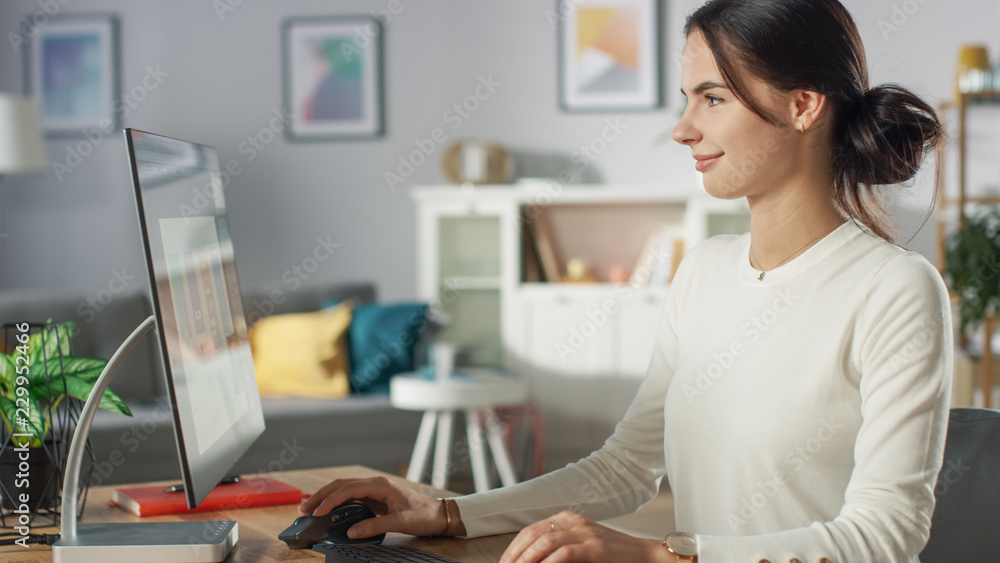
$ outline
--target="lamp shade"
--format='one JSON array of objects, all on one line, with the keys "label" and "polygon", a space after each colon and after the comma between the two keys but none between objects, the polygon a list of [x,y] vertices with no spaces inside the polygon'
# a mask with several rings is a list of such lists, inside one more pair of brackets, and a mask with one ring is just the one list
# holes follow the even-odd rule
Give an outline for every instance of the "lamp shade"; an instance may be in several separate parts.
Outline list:
[{"label": "lamp shade", "polygon": [[40,130],[38,117],[34,102],[30,99],[5,93],[0,93],[0,175],[8,175],[43,171],[47,164],[47,157]]}]

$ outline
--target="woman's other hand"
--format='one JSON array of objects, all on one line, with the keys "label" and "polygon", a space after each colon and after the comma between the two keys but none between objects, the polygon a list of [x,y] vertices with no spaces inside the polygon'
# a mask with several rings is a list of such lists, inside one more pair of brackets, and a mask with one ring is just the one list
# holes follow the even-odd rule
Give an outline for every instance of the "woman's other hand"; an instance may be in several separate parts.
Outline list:
[{"label": "woman's other hand", "polygon": [[450,503],[451,525],[446,528],[447,516],[444,505],[440,500],[420,494],[385,477],[375,477],[363,479],[338,479],[324,486],[298,507],[302,514],[324,515],[334,508],[350,500],[358,500],[369,506],[378,517],[362,521],[350,528],[347,535],[352,538],[365,538],[388,532],[397,532],[418,536],[444,535],[447,530],[449,535],[462,535],[464,531],[455,503]]},{"label": "woman's other hand", "polygon": [[664,548],[661,541],[637,538],[598,524],[572,512],[566,511],[522,529],[505,551],[499,563],[517,563],[610,562],[652,562],[675,563],[676,558]]}]

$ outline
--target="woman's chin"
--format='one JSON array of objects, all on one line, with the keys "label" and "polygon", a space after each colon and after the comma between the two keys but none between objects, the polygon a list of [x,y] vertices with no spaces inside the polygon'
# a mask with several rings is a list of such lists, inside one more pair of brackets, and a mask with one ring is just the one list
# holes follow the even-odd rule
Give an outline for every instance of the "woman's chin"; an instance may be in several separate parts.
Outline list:
[{"label": "woman's chin", "polygon": [[702,179],[703,188],[707,194],[717,199],[730,200],[742,198],[746,195],[745,190],[740,186],[736,186],[730,183],[718,181],[710,177],[710,174],[705,174]]}]

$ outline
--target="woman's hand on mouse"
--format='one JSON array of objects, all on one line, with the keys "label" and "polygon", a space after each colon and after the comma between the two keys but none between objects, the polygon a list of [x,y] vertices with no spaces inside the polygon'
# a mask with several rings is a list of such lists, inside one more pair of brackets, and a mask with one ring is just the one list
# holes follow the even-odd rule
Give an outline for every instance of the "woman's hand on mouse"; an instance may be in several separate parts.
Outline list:
[{"label": "woman's hand on mouse", "polygon": [[[444,535],[448,516],[441,500],[420,494],[408,488],[398,485],[389,479],[381,476],[364,479],[338,479],[321,488],[297,508],[304,514],[322,515],[350,500],[359,500],[371,508],[379,517],[365,520],[354,525],[348,532],[350,538],[365,538],[388,532],[398,532],[418,536]],[[453,502],[450,506],[451,525],[446,528],[449,535],[462,535],[465,531],[456,506]]]},{"label": "woman's hand on mouse", "polygon": [[594,562],[615,561],[676,563],[676,558],[663,548],[660,541],[638,538],[601,525],[569,511],[565,511],[526,527],[515,537],[502,556],[499,563],[531,563]]}]

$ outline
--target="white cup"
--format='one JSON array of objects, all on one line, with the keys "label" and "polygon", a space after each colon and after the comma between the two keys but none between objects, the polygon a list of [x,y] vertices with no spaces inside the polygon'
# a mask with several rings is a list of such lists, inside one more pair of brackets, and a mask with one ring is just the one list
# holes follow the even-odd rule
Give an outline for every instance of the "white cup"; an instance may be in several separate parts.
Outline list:
[{"label": "white cup", "polygon": [[463,181],[475,183],[482,183],[487,179],[489,172],[489,154],[488,149],[484,144],[474,141],[463,141],[461,145],[460,156],[460,170]]},{"label": "white cup", "polygon": [[447,379],[451,376],[454,366],[455,357],[458,351],[458,345],[450,342],[435,342],[432,347],[433,363],[437,380]]}]

